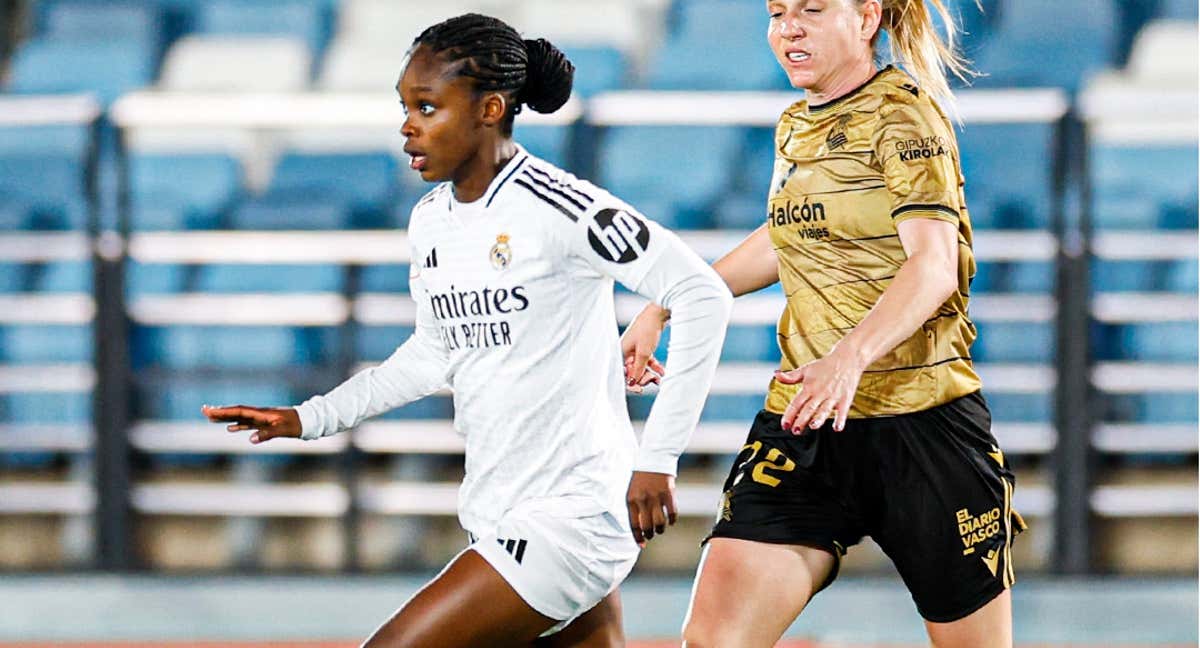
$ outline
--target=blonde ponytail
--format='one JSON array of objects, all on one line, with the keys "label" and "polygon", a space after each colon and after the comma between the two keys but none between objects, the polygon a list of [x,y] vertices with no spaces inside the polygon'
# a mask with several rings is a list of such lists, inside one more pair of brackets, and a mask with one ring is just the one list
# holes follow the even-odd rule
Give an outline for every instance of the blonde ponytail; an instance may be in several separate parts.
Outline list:
[{"label": "blonde ponytail", "polygon": [[[954,99],[948,80],[947,71],[964,80],[977,75],[969,66],[969,62],[957,50],[958,29],[943,0],[920,0],[880,0],[882,11],[880,29],[888,32],[892,57],[911,73],[919,85],[944,107],[953,111]],[[930,8],[937,12],[946,31],[946,40],[942,40],[934,25]]]}]

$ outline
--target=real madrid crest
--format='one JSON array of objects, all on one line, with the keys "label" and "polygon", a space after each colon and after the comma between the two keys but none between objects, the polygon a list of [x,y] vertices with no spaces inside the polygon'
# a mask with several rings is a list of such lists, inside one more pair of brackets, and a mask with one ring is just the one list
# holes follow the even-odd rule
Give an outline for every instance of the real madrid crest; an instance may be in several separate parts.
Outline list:
[{"label": "real madrid crest", "polygon": [[512,250],[508,243],[510,237],[505,232],[497,235],[495,244],[491,249],[489,255],[491,265],[497,270],[504,270],[512,263]]}]

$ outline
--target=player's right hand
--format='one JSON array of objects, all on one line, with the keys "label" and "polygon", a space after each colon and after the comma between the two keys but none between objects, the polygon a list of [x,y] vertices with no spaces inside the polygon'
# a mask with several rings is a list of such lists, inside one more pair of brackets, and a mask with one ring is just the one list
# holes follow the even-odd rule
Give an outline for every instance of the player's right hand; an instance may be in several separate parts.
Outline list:
[{"label": "player's right hand", "polygon": [[665,373],[665,368],[653,355],[658,346],[662,332],[669,317],[669,312],[652,302],[644,308],[626,329],[621,338],[621,349],[624,365],[627,390],[632,393],[641,393],[646,385],[653,383],[658,384]]},{"label": "player's right hand", "polygon": [[204,405],[201,412],[213,423],[232,423],[226,427],[229,432],[251,430],[250,443],[258,444],[274,438],[284,437],[297,438],[301,437],[301,423],[297,411],[293,408],[263,408],[240,405],[224,407],[216,407]]}]

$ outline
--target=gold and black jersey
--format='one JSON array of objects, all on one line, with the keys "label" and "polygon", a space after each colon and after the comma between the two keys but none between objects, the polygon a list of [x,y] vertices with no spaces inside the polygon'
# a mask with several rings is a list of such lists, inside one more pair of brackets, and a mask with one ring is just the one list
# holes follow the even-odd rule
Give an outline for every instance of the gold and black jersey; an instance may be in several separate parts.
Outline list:
[{"label": "gold and black jersey", "polygon": [[[776,160],[768,206],[768,227],[778,258],[780,279],[788,301],[777,326],[784,371],[825,356],[872,308],[906,259],[896,226],[912,217],[943,220],[959,227],[959,289],[909,338],[865,370],[849,416],[857,418],[895,415],[925,410],[981,389],[969,355],[976,331],[968,316],[968,285],[975,272],[971,227],[965,203],[958,150],[951,124],[939,107],[904,72],[889,65],[853,93],[820,107],[798,101],[781,116],[776,132]],[[782,414],[799,387],[772,381],[766,403],[767,410]]]}]

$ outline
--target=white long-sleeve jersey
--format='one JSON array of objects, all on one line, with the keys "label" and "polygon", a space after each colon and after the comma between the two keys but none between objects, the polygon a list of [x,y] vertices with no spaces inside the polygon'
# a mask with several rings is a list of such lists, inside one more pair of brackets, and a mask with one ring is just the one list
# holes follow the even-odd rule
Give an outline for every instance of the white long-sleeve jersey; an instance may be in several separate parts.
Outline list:
[{"label": "white long-sleeve jersey", "polygon": [[[412,248],[411,293],[417,304],[416,332],[382,365],[360,372],[326,395],[313,397],[298,407],[304,439],[314,439],[354,427],[365,419],[425,396],[448,384],[454,393],[455,429],[465,437],[466,474],[459,495],[459,519],[464,528],[478,535],[487,532],[506,511],[521,503],[576,517],[610,511],[624,519],[624,495],[633,469],[671,474],[699,418],[715,370],[732,302],[728,289],[712,269],[674,235],[607,192],[519,149],[477,202],[456,202],[449,182],[436,187],[414,207],[408,232]],[[672,328],[667,361],[670,368],[649,415],[639,447],[628,416],[613,296],[613,279],[672,311]]]}]

